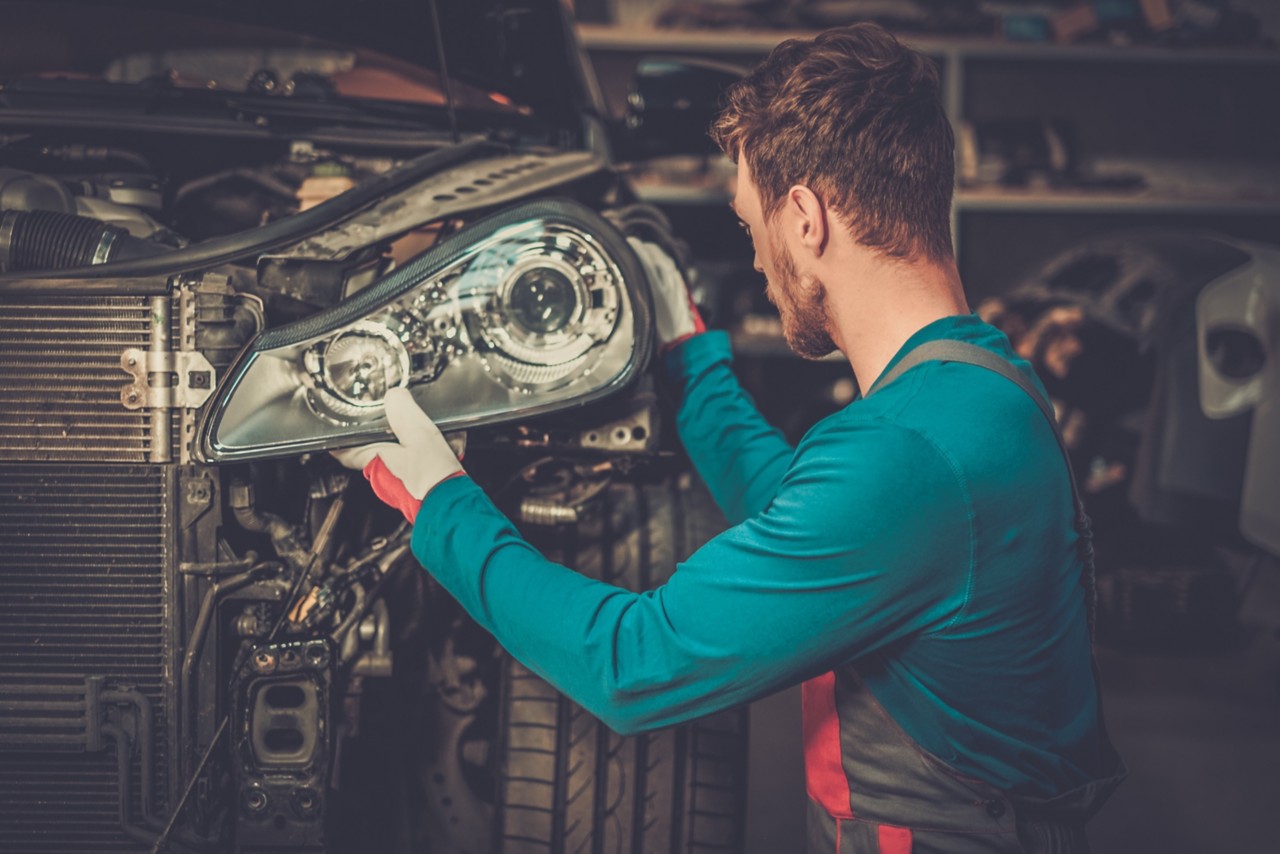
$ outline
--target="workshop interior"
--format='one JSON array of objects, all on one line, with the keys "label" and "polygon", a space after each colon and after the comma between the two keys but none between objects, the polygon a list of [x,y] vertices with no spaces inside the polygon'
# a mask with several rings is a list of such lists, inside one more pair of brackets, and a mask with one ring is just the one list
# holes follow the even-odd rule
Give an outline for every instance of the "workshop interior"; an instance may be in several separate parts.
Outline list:
[{"label": "workshop interior", "polygon": [[936,63],[957,149],[952,241],[972,311],[1005,333],[1048,390],[1092,524],[1097,562],[1097,653],[1108,728],[1131,776],[1088,827],[1093,850],[1105,854],[1245,854],[1278,851],[1280,730],[1280,4],[1252,0],[115,0],[1,3],[0,38],[0,852],[551,854],[801,854],[806,796],[797,688],[679,726],[620,736],[506,653],[414,559],[411,526],[328,452],[391,438],[381,403],[390,388],[410,388],[495,505],[547,557],[614,586],[650,591],[726,524],[676,439],[675,404],[658,377],[652,298],[630,240],[654,241],[680,262],[706,326],[729,333],[737,378],[790,442],[861,396],[847,360],[796,357],[733,211],[735,166],[707,136],[725,89],[782,41],[871,20]]}]

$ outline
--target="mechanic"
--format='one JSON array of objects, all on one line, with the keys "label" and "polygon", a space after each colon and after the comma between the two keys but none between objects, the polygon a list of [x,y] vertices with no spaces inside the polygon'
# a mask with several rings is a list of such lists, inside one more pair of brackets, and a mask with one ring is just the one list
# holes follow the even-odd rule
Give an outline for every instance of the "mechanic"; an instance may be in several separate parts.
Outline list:
[{"label": "mechanic", "polygon": [[[790,347],[808,359],[840,350],[865,394],[812,428],[795,449],[767,424],[733,376],[728,335],[703,329],[676,263],[653,244],[632,241],[652,280],[666,375],[680,394],[679,436],[732,526],[693,554],[660,589],[636,594],[586,577],[540,556],[465,473],[439,431],[403,388],[387,394],[386,414],[399,441],[338,453],[343,463],[364,469],[378,495],[415,522],[411,548],[420,561],[510,653],[621,734],[671,725],[750,701],[802,681],[810,851],[1085,851],[1084,823],[1125,774],[1104,730],[1091,651],[1092,569],[1087,530],[1051,419],[1042,413],[1043,388],[1002,334],[969,312],[952,252],[949,221],[954,142],[933,64],[874,25],[857,25],[782,44],[731,90],[712,134],[739,167],[734,209],[754,241],[756,269],[764,273]],[[932,341],[976,347],[1023,384],[978,364],[908,355]]]}]

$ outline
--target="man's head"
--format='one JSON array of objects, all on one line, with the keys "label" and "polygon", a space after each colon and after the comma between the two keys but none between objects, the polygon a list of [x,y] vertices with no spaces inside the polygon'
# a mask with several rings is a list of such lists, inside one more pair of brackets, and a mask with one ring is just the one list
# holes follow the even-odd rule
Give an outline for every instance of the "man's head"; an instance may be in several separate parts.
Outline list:
[{"label": "man's head", "polygon": [[836,213],[858,243],[894,260],[946,262],[952,258],[949,215],[954,179],[954,139],[940,100],[938,71],[930,60],[905,47],[879,26],[862,24],[825,32],[811,40],[789,40],[776,47],[762,63],[727,91],[727,106],[712,127],[712,137],[750,178],[766,226],[797,184],[808,189],[824,207]]}]

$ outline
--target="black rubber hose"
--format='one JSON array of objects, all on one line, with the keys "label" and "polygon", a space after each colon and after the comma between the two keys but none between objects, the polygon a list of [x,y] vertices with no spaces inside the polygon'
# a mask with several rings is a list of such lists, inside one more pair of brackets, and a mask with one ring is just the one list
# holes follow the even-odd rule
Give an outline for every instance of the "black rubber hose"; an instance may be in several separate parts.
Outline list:
[{"label": "black rubber hose", "polygon": [[56,270],[103,264],[116,260],[144,257],[173,251],[170,247],[133,237],[125,229],[90,218],[58,212],[38,210],[30,211],[0,211],[0,271],[17,272],[33,270]]},{"label": "black rubber hose", "polygon": [[278,515],[267,512],[259,512],[256,508],[255,490],[252,483],[237,478],[232,481],[229,493],[229,505],[236,520],[245,530],[268,535],[277,554],[293,571],[305,574],[311,562],[311,556],[303,545],[297,528]]},{"label": "black rubber hose", "polygon": [[136,733],[140,756],[141,782],[140,804],[145,825],[157,822],[154,810],[154,714],[149,698],[135,690],[107,690],[101,692],[99,696],[100,701],[106,703],[128,703],[136,709],[138,714]]},{"label": "black rubber hose", "polygon": [[103,724],[101,728],[103,732],[114,740],[117,762],[118,812],[117,818],[122,831],[139,843],[150,846],[156,841],[158,834],[133,824],[130,815],[131,789],[130,783],[131,769],[130,755],[131,751],[131,741],[121,728],[113,724]]},{"label": "black rubber hose", "polygon": [[7,211],[3,213],[4,227],[1,231],[6,243],[0,250],[6,257],[5,268],[11,270],[54,269],[92,264],[101,247],[110,245],[119,235],[120,230],[95,220],[72,215],[47,211]]}]

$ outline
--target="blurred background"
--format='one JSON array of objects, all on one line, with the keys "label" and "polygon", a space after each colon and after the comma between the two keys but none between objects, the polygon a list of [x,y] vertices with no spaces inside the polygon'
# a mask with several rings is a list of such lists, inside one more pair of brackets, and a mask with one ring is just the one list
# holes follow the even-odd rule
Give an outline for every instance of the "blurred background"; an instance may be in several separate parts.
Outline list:
[{"label": "blurred background", "polygon": [[[1095,849],[1104,852],[1269,852],[1280,850],[1271,814],[1280,797],[1280,503],[1280,370],[1275,364],[1280,324],[1280,4],[1264,0],[1006,0],[786,0],[670,2],[651,0],[576,0],[577,26],[613,117],[647,121],[633,81],[670,60],[749,67],[781,40],[856,21],[877,21],[937,62],[957,140],[957,187],[952,218],[955,247],[972,308],[1005,330],[1051,391],[1095,520],[1100,561],[1100,657],[1109,725],[1132,776],[1090,828]],[[790,354],[752,263],[750,245],[728,209],[734,169],[721,155],[654,157],[639,149],[620,152],[642,197],[664,209],[695,258],[698,297],[712,324],[732,332],[740,376],[771,420],[796,441],[812,423],[852,400],[857,388],[842,361],[804,362]],[[793,690],[753,706],[748,850],[754,853],[798,851],[804,808],[798,694]]]}]

